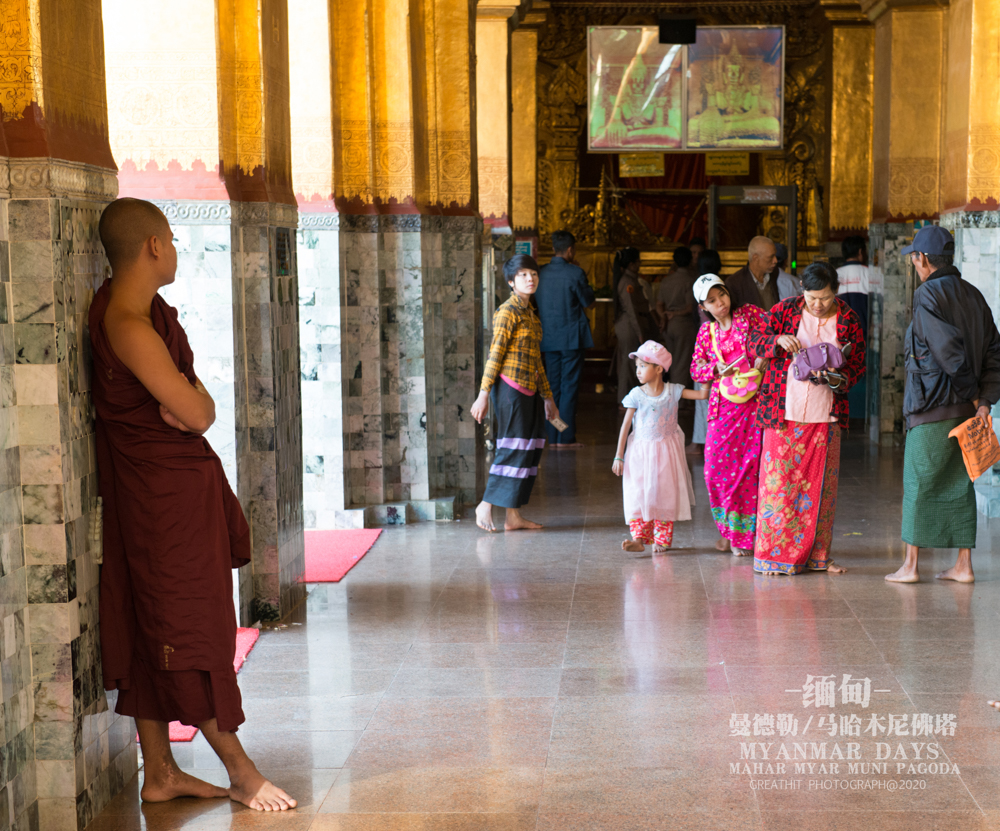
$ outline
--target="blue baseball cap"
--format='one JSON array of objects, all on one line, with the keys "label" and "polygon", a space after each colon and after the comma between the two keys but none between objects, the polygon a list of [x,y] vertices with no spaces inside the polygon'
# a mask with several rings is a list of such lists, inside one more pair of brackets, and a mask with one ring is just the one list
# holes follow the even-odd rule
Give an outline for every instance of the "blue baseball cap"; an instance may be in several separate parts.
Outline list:
[{"label": "blue baseball cap", "polygon": [[901,252],[903,256],[915,252],[923,253],[927,255],[949,255],[954,254],[954,240],[952,234],[944,228],[936,225],[928,225],[918,230],[911,244],[905,247]]}]

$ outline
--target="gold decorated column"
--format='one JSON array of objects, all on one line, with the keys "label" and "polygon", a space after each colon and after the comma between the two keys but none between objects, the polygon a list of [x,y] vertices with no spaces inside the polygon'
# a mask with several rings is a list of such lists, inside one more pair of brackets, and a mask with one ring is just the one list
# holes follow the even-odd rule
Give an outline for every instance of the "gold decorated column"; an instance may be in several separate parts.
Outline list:
[{"label": "gold decorated column", "polygon": [[338,473],[343,478],[342,507],[332,512],[337,525],[355,525],[453,517],[456,502],[475,499],[478,441],[464,401],[474,397],[476,366],[476,307],[481,290],[477,275],[481,220],[477,217],[474,42],[475,3],[467,0],[329,0],[332,95],[333,193],[338,212],[337,263],[340,370],[339,408],[342,420],[343,454]]},{"label": "gold decorated column", "polygon": [[529,238],[537,236],[538,154],[538,117],[537,72],[539,27],[545,21],[545,11],[532,11],[526,15],[523,23],[511,34],[511,102],[512,112],[511,149],[512,225],[516,234]]},{"label": "gold decorated column", "polygon": [[827,70],[830,81],[827,85],[830,126],[829,131],[829,235],[836,239],[851,234],[866,233],[871,217],[872,145],[874,54],[874,28],[856,3],[847,3],[842,0],[821,0],[821,9],[830,26],[828,42]]},{"label": "gold decorated column", "polygon": [[936,5],[913,5],[894,0],[865,0],[863,5],[875,19],[875,44],[872,203],[873,220],[877,222],[898,222],[936,218],[940,209],[940,192],[942,98],[945,76],[946,10]]},{"label": "gold decorated column", "polygon": [[943,191],[944,210],[997,211],[1000,197],[1000,4],[994,0],[952,0],[948,11],[947,86],[945,109],[945,153]]},{"label": "gold decorated column", "polygon": [[512,31],[518,24],[526,3],[522,0],[483,0],[476,6],[476,131],[478,162],[479,207],[484,220],[498,233],[511,233],[512,123],[517,104],[512,99]]}]

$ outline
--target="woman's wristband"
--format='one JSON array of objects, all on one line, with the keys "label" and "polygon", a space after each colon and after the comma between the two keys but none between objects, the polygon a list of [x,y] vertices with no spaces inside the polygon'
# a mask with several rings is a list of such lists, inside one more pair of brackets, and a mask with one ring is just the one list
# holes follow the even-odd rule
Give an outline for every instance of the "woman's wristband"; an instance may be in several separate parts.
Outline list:
[{"label": "woman's wristband", "polygon": [[623,463],[624,459],[621,457],[616,457],[612,460],[615,461],[622,461]]}]

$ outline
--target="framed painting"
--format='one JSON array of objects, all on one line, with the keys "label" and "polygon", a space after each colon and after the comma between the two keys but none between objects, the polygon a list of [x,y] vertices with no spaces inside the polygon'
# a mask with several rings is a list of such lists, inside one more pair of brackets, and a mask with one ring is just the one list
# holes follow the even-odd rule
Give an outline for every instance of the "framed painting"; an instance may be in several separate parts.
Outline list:
[{"label": "framed painting", "polygon": [[697,28],[697,43],[688,46],[686,81],[686,124],[685,145],[687,149],[724,149],[757,150],[777,149],[783,146],[784,72],[784,26],[721,26]]},{"label": "framed painting", "polygon": [[682,85],[684,50],[682,45],[660,45],[658,27],[589,27],[588,32],[588,150],[602,152],[628,152],[681,150],[683,144],[684,100]]}]

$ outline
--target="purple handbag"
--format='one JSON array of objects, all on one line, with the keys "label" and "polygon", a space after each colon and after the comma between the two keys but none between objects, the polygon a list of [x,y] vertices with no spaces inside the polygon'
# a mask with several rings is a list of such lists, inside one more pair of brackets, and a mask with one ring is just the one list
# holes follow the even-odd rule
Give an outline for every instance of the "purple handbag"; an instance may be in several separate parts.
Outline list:
[{"label": "purple handbag", "polygon": [[845,354],[833,344],[823,342],[802,350],[795,354],[793,362],[793,373],[796,380],[803,381],[807,380],[812,373],[839,369],[845,362]]}]

